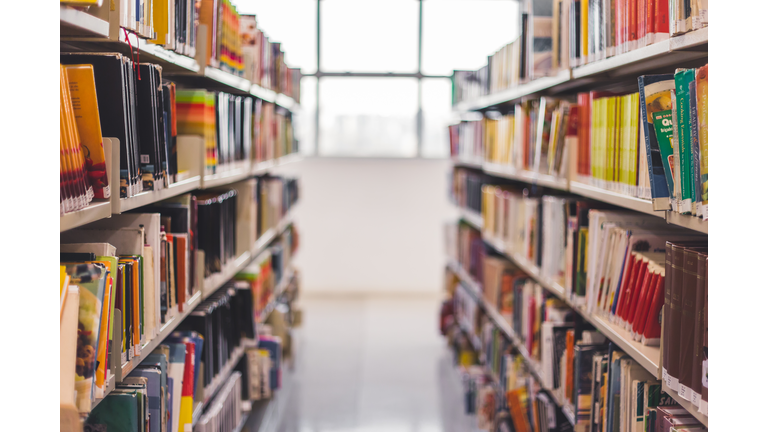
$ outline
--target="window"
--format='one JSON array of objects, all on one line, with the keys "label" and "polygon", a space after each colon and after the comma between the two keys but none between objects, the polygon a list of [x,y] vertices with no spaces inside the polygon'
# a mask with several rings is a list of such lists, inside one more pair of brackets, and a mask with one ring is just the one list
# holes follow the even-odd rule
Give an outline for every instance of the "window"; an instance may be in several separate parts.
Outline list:
[{"label": "window", "polygon": [[414,78],[324,78],[320,80],[320,129],[318,154],[324,156],[375,156],[412,157],[417,155],[416,115],[418,108],[418,81]]},{"label": "window", "polygon": [[240,13],[255,13],[260,26],[272,40],[282,42],[288,65],[301,68],[304,75],[301,88],[301,111],[293,119],[303,154],[325,156],[394,157],[421,157],[440,158],[448,156],[447,126],[452,121],[450,76],[454,70],[475,70],[486,64],[488,56],[519,35],[518,0],[282,0],[278,2],[263,0],[236,0]]}]

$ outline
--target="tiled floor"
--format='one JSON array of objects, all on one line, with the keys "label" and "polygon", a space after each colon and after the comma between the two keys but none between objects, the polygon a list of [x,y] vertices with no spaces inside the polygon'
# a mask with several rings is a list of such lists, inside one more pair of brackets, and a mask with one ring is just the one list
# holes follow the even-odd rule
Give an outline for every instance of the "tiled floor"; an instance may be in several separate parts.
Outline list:
[{"label": "tiled floor", "polygon": [[302,299],[304,321],[297,338],[297,359],[288,390],[279,431],[288,432],[406,432],[471,431],[475,419],[463,414],[460,378],[451,363],[451,355],[437,329],[439,306],[439,297],[308,297]]}]

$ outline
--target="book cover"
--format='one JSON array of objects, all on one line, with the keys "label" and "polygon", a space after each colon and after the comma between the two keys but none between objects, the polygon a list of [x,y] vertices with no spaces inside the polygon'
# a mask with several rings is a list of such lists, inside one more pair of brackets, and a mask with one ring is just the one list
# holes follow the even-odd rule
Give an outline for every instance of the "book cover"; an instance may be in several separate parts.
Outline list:
[{"label": "book cover", "polygon": [[663,74],[661,75],[645,75],[638,78],[640,98],[641,121],[644,134],[649,176],[654,210],[661,211],[670,209],[670,196],[658,140],[653,123],[653,114],[657,112],[671,110],[672,106],[670,91],[674,89],[674,74]]},{"label": "book cover", "polygon": [[106,170],[106,165],[102,137],[95,83],[94,79],[93,66],[89,65],[66,65],[66,69],[73,109],[81,145],[81,150],[84,155],[85,167],[89,182],[93,190],[94,198],[105,199],[111,196]]},{"label": "book cover", "polygon": [[698,69],[696,75],[696,100],[697,110],[698,128],[699,150],[700,158],[699,162],[700,166],[701,188],[701,202],[703,207],[701,213],[705,221],[708,219],[708,65],[705,65]]},{"label": "book cover", "polygon": [[675,190],[676,186],[674,169],[675,165],[673,143],[673,136],[672,113],[671,109],[659,112],[653,113],[653,123],[658,141],[662,161],[666,178],[667,185],[670,197],[675,196]]},{"label": "book cover", "polygon": [[90,414],[84,422],[93,430],[138,431],[140,427],[139,394],[135,392],[131,393],[125,393],[113,392],[106,397]]}]

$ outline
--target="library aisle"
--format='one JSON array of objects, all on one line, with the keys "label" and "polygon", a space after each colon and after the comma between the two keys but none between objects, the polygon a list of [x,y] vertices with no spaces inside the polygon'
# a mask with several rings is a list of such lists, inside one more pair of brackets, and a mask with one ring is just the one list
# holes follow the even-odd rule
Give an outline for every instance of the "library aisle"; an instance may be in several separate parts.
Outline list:
[{"label": "library aisle", "polygon": [[279,432],[304,432],[389,431],[394,432],[471,431],[474,423],[474,417],[465,415],[462,409],[463,395],[459,376],[455,371],[452,358],[435,324],[435,311],[439,309],[440,298],[428,295],[368,295],[344,296],[319,294],[303,296],[304,321],[297,333],[297,358],[290,385],[283,390],[289,394]]}]

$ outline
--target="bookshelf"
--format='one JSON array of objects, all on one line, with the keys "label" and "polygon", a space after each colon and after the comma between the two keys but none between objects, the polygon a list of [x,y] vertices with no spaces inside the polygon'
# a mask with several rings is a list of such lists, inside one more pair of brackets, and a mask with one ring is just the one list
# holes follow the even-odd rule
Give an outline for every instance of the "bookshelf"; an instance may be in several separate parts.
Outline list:
[{"label": "bookshelf", "polygon": [[60,5],[60,33],[62,36],[75,34],[80,35],[85,35],[91,37],[96,37],[105,38],[109,37],[110,23],[88,13],[68,6]]},{"label": "bookshelf", "polygon": [[[700,218],[668,211],[654,211],[651,201],[638,198],[604,189],[583,183],[547,175],[525,171],[516,171],[511,167],[502,166],[495,164],[486,163],[480,168],[484,173],[495,177],[515,180],[521,182],[569,192],[573,194],[611,204],[623,208],[666,219],[668,224],[708,234],[708,222]],[[471,210],[461,209],[462,217],[469,212],[468,218],[473,218]],[[475,220],[472,224],[478,228],[482,227],[482,222]],[[468,166],[463,162],[457,162],[455,166]]]},{"label": "bookshelf", "polygon": [[252,85],[247,79],[234,75],[222,70],[208,66],[203,70],[203,75],[214,83],[217,83],[226,87],[228,91],[236,93],[250,93]]},{"label": "bookshelf", "polygon": [[459,206],[460,218],[477,229],[482,231],[483,225],[483,221],[482,216],[478,213],[472,210],[460,207]]},{"label": "bookshelf", "polygon": [[[463,283],[462,287],[467,289],[468,291],[495,325],[515,347],[521,355],[526,366],[537,381],[541,384],[542,388],[548,392],[561,408],[561,410],[566,408],[562,402],[554,394],[552,390],[544,386],[543,375],[539,362],[531,358],[527,351],[526,347],[512,327],[510,323],[501,316],[495,306],[488,303],[482,295],[482,290],[479,283],[470,275],[464,269],[460,264],[452,260],[448,260],[448,267]],[[575,424],[575,417],[564,413],[573,426]],[[495,380],[498,384],[498,378],[491,371],[487,371]],[[572,414],[572,407],[569,412]]]},{"label": "bookshelf", "polygon": [[86,207],[82,209],[62,215],[60,217],[60,233],[101,219],[110,217],[112,213],[112,203],[108,200],[94,200]]},{"label": "bookshelf", "polygon": [[201,184],[201,177],[199,175],[173,183],[167,188],[156,191],[147,191],[128,198],[116,198],[112,201],[118,204],[113,209],[113,213],[117,214],[152,204],[157,202],[199,189]]},{"label": "bookshelf", "polygon": [[533,95],[544,94],[554,95],[564,93],[574,88],[594,84],[596,79],[603,77],[613,77],[633,74],[641,75],[643,71],[650,71],[707,57],[708,37],[708,27],[694,31],[643,47],[638,49],[584,65],[562,70],[555,75],[541,78],[493,94],[481,96],[477,100],[461,102],[453,106],[455,112],[481,111],[518,101]]}]

